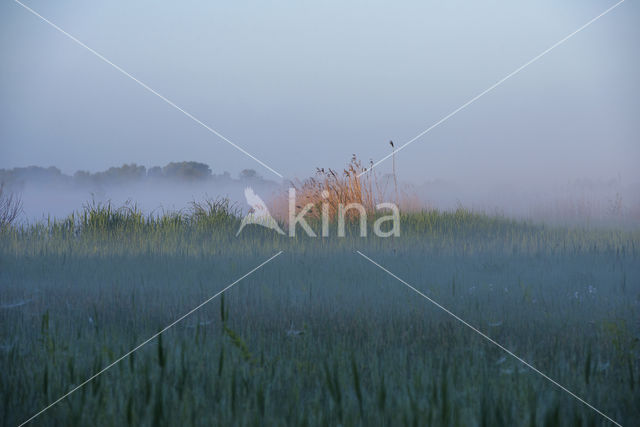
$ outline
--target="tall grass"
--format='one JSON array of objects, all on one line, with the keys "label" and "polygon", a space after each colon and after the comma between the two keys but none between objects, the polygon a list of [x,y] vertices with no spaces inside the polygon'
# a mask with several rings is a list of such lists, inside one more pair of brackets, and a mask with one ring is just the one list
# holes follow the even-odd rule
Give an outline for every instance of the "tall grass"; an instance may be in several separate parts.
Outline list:
[{"label": "tall grass", "polygon": [[10,226],[18,217],[22,211],[22,202],[19,196],[12,193],[7,193],[4,187],[4,184],[0,183],[0,232],[3,231]]},{"label": "tall grass", "polygon": [[[236,238],[240,212],[224,200],[212,200],[179,212],[147,216],[132,206],[91,205],[64,220],[32,225],[12,225],[0,237],[0,423],[16,425],[279,250],[286,253],[162,335],[162,339],[143,348],[41,416],[43,425],[479,425],[600,424],[600,416],[527,369],[386,275],[354,255],[354,248],[362,251],[624,425],[632,425],[639,418],[640,358],[637,298],[640,291],[640,231],[551,227],[459,210],[453,212],[421,211],[401,215],[401,238],[360,238],[357,232],[338,239],[289,238],[255,225]],[[304,330],[304,334],[289,334],[292,323]]]},{"label": "tall grass", "polygon": [[[290,182],[291,187],[295,189],[297,206],[302,207],[310,203],[313,207],[309,213],[309,217],[317,219],[321,218],[323,214],[323,206],[326,206],[328,218],[335,220],[338,215],[340,206],[345,207],[350,204],[357,204],[364,207],[365,211],[369,216],[375,214],[377,204],[387,202],[393,202],[399,205],[401,209],[416,211],[418,206],[415,198],[405,191],[400,193],[398,189],[394,171],[393,177],[380,177],[376,169],[368,170],[354,154],[352,159],[342,171],[332,169],[317,168],[315,176],[301,181]],[[288,193],[274,199],[274,212],[280,218],[286,221],[288,213]],[[347,211],[345,215],[347,219],[359,215],[354,211]]]}]

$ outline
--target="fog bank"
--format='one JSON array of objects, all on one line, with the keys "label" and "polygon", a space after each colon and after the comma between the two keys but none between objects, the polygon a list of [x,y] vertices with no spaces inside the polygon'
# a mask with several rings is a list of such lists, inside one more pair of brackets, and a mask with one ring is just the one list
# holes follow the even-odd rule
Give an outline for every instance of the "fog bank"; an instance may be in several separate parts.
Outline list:
[{"label": "fog bank", "polygon": [[[429,209],[449,211],[461,208],[518,219],[524,219],[552,224],[636,227],[640,225],[640,197],[637,183],[626,183],[618,178],[607,180],[574,180],[563,184],[530,186],[526,188],[506,182],[498,185],[481,182],[435,180],[419,183],[399,182],[399,194],[396,198],[391,180],[383,187],[381,199],[392,202],[398,201],[402,211]],[[268,205],[279,195],[287,194],[287,180],[280,183],[255,176],[232,178],[229,174],[211,175],[197,179],[150,177],[118,181],[111,178],[104,183],[94,178],[83,183],[76,174],[72,177],[62,175],[62,179],[44,179],[32,176],[6,186],[7,190],[19,196],[24,204],[20,222],[27,223],[63,218],[94,203],[110,203],[114,206],[134,206],[149,215],[188,210],[194,201],[223,198],[229,199],[237,209],[246,214],[249,208],[244,197],[244,188],[251,187]]]}]

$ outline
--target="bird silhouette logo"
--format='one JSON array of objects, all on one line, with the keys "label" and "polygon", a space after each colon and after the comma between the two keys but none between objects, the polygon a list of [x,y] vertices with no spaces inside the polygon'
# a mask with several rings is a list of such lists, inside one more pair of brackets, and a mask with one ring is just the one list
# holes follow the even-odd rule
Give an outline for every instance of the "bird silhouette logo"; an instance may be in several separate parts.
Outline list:
[{"label": "bird silhouette logo", "polygon": [[240,227],[236,235],[237,237],[245,226],[251,224],[257,224],[274,230],[283,236],[285,234],[270,213],[264,201],[255,193],[251,187],[247,187],[244,192],[246,200],[251,207],[247,215],[243,219]]}]

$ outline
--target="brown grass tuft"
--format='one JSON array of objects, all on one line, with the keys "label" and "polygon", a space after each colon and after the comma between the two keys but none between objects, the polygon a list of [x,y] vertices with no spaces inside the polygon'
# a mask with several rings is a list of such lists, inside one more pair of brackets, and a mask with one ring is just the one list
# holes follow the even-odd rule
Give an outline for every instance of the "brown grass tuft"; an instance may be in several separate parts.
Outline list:
[{"label": "brown grass tuft", "polygon": [[[296,190],[296,208],[301,209],[308,204],[313,205],[308,217],[320,219],[322,215],[322,205],[326,204],[328,208],[328,215],[331,220],[337,218],[339,205],[346,206],[351,203],[357,203],[363,206],[368,214],[374,214],[377,203],[392,202],[399,204],[401,209],[406,206],[415,209],[418,205],[417,198],[409,196],[406,192],[393,194],[395,180],[392,174],[380,177],[374,169],[368,173],[358,176],[362,173],[367,171],[355,154],[341,173],[333,169],[317,168],[315,176],[301,181],[291,182],[290,186]],[[281,219],[288,219],[288,193],[278,196],[273,203],[273,214]],[[345,217],[350,220],[358,216],[357,210],[353,209],[346,212]]]}]

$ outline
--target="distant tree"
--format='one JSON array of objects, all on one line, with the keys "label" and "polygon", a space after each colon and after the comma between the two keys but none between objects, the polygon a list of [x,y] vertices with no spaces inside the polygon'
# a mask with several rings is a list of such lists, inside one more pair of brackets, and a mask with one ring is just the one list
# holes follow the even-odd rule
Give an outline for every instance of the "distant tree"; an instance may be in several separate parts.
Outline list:
[{"label": "distant tree", "polygon": [[17,167],[12,170],[14,177],[18,179],[24,179],[45,181],[49,181],[57,179],[63,176],[62,172],[57,168],[52,166],[52,167],[45,168],[37,166],[30,166],[26,167]]},{"label": "distant tree", "polygon": [[138,180],[142,178],[146,177],[146,170],[145,166],[134,164],[126,164],[121,167],[119,173],[120,176],[126,179],[131,179]]},{"label": "distant tree", "polygon": [[147,176],[151,178],[159,178],[163,176],[162,168],[158,166],[154,166],[154,167],[149,168],[147,172]]},{"label": "distant tree", "polygon": [[92,179],[92,176],[90,172],[81,170],[79,170],[74,173],[73,178],[74,182],[77,184],[83,185],[91,183]]},{"label": "distant tree", "polygon": [[256,171],[252,169],[245,169],[240,172],[239,177],[242,180],[251,180],[258,179],[259,177]]},{"label": "distant tree", "polygon": [[56,167],[45,168],[36,166],[20,167],[9,169],[0,169],[0,183],[5,183],[8,190],[19,191],[28,183],[42,183],[60,185],[77,185],[94,187],[126,185],[150,179],[160,179],[171,181],[193,182],[206,180],[212,183],[236,183],[244,181],[255,187],[263,185],[275,185],[272,181],[265,180],[253,169],[244,169],[238,174],[239,179],[233,178],[229,172],[225,171],[219,174],[213,174],[211,168],[206,164],[193,161],[185,161],[181,162],[172,162],[162,167],[156,166],[147,169],[143,166],[135,164],[124,164],[118,167],[111,167],[106,170],[94,173],[84,170],[79,170],[71,176],[64,174]]},{"label": "distant tree", "polygon": [[139,166],[135,164],[125,164],[120,167],[112,167],[103,172],[94,173],[94,178],[101,183],[106,184],[116,184],[131,183],[140,180],[146,176],[146,168],[143,166]]},{"label": "distant tree", "polygon": [[190,161],[188,162],[172,162],[162,168],[163,176],[170,178],[176,178],[186,180],[201,180],[209,178],[211,176],[212,172],[209,166],[203,163]]},{"label": "distant tree", "polygon": [[45,168],[37,166],[29,166],[27,167],[18,167],[7,170],[0,170],[0,180],[7,185],[7,187],[15,188],[24,185],[27,181],[40,183],[45,182],[49,184],[54,183],[62,183],[67,182],[70,178],[69,176],[65,175],[56,167],[51,167]]}]

